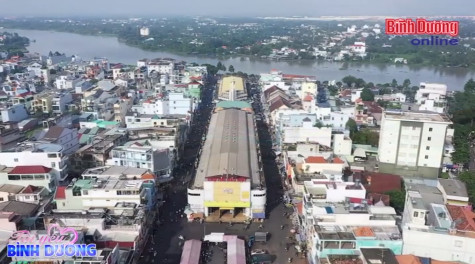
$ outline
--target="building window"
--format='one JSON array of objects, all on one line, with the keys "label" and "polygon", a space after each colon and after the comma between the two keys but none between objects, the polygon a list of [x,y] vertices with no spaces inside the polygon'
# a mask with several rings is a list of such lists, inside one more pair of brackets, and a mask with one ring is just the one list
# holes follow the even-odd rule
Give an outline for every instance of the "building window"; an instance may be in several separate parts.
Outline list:
[{"label": "building window", "polygon": [[428,159],[428,155],[425,155],[425,159]]},{"label": "building window", "polygon": [[429,129],[429,132],[432,132],[433,130],[433,128],[431,126]]},{"label": "building window", "polygon": [[426,140],[431,141],[431,137],[427,137],[429,138]]},{"label": "building window", "polygon": [[418,212],[416,210],[413,215],[414,217],[418,217]]},{"label": "building window", "polygon": [[56,163],[55,162],[51,162],[51,167],[54,168],[56,167]]},{"label": "building window", "polygon": [[430,147],[428,146],[426,146],[426,150],[430,150]]},{"label": "building window", "polygon": [[0,197],[0,201],[4,201],[4,198],[2,197]]},{"label": "building window", "polygon": [[21,180],[21,176],[19,175],[8,175],[8,180]]},{"label": "building window", "polygon": [[14,158],[14,162],[18,162],[18,158]]}]

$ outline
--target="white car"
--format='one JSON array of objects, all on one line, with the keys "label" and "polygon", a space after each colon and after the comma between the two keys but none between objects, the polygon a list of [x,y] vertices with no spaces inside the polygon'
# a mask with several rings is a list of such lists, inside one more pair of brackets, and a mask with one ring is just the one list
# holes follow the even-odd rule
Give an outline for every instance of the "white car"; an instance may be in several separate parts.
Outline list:
[{"label": "white car", "polygon": [[267,254],[267,250],[261,249],[255,249],[251,251],[251,255],[263,254]]}]

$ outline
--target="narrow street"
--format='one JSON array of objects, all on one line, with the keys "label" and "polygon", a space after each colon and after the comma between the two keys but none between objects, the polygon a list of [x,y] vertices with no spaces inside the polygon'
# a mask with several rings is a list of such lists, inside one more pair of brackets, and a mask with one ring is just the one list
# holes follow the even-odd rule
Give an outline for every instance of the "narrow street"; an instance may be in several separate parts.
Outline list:
[{"label": "narrow street", "polygon": [[[183,182],[195,163],[202,138],[206,133],[206,126],[213,107],[212,101],[216,80],[209,80],[203,92],[201,108],[193,120],[192,126],[181,163],[182,167],[175,175],[175,179],[167,190],[164,197],[165,203],[160,209],[159,221],[153,235],[144,254],[139,262],[148,263],[165,263],[175,264],[180,262],[182,250],[179,237],[182,236],[186,239],[203,239],[204,235],[214,232],[222,232],[232,235],[238,235],[244,238],[252,235],[256,232],[270,232],[269,240],[265,243],[256,243],[252,249],[265,249],[276,258],[273,263],[288,263],[289,256],[295,260],[291,263],[306,263],[298,257],[289,237],[292,226],[291,221],[287,215],[292,212],[293,208],[286,208],[281,200],[283,193],[281,178],[276,165],[275,158],[271,155],[264,155],[263,164],[267,189],[267,218],[263,224],[263,229],[259,228],[260,223],[252,223],[246,230],[244,224],[235,224],[230,226],[226,223],[210,223],[188,222],[183,213],[184,209],[187,204],[187,186]],[[262,153],[272,153],[272,141],[266,125],[263,121],[258,121],[257,124]],[[254,103],[253,107],[257,114],[261,111],[259,103]]]}]

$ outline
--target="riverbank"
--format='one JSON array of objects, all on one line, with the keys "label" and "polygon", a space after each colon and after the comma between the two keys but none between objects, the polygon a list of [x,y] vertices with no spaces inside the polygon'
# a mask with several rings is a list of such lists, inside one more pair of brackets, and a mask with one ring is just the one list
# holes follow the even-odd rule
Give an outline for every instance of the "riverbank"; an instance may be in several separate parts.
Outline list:
[{"label": "riverbank", "polygon": [[469,78],[475,78],[475,72],[467,69],[456,68],[428,67],[408,65],[397,65],[372,63],[350,62],[347,67],[341,68],[345,63],[324,61],[279,61],[263,60],[259,58],[241,57],[227,57],[229,58],[189,55],[178,55],[167,52],[156,51],[158,52],[145,51],[136,47],[132,47],[121,42],[114,37],[84,35],[54,31],[27,30],[13,29],[15,30],[4,29],[4,31],[14,32],[37,41],[30,43],[28,51],[45,55],[52,51],[57,51],[70,55],[75,55],[80,58],[89,59],[96,57],[107,57],[110,62],[131,65],[136,65],[137,60],[145,58],[172,58],[183,61],[215,65],[220,61],[227,67],[232,64],[236,72],[240,71],[252,74],[258,74],[268,72],[273,68],[289,74],[311,75],[320,80],[340,80],[344,77],[350,75],[357,76],[369,82],[378,83],[390,83],[394,78],[399,82],[409,78],[414,85],[420,82],[434,82],[447,84],[450,90],[460,90]]},{"label": "riverbank", "polygon": [[[414,55],[412,54],[387,54],[377,53],[368,55],[372,57],[378,57],[378,60],[358,60],[336,61],[329,61],[325,59],[292,59],[294,58],[278,60],[266,57],[254,55],[237,53],[224,55],[222,54],[198,53],[192,52],[181,52],[169,47],[146,46],[143,43],[139,44],[133,44],[129,40],[119,37],[118,34],[88,31],[90,32],[77,31],[71,32],[72,31],[54,29],[48,30],[32,28],[16,27],[9,27],[4,30],[31,30],[49,32],[67,33],[88,36],[110,38],[114,38],[119,42],[131,47],[137,48],[144,51],[153,52],[165,52],[180,56],[194,56],[204,58],[222,60],[226,60],[231,58],[235,58],[253,60],[265,61],[274,62],[272,61],[280,62],[301,63],[305,64],[312,63],[328,62],[343,63],[357,63],[363,65],[372,65],[379,66],[383,65],[388,66],[398,64],[394,63],[394,58],[403,58],[411,61]],[[435,65],[427,61],[424,61],[420,63],[416,63],[404,64],[413,67],[431,67]],[[475,70],[475,64],[464,66],[454,66],[436,65],[442,68],[460,68],[464,69]]]}]

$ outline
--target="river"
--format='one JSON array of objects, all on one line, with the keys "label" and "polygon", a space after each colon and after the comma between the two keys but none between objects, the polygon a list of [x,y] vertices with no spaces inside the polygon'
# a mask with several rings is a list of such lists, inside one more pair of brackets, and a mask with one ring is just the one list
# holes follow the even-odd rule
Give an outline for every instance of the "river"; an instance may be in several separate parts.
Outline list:
[{"label": "river", "polygon": [[342,63],[332,62],[301,62],[271,61],[248,58],[228,58],[222,59],[189,55],[184,56],[165,52],[159,52],[145,51],[138,48],[125,45],[113,37],[97,36],[89,36],[62,32],[31,30],[20,30],[14,29],[6,31],[15,32],[34,40],[29,47],[30,52],[36,52],[45,55],[52,51],[57,51],[71,55],[75,54],[85,59],[96,57],[106,57],[111,62],[119,62],[129,64],[136,64],[137,59],[167,57],[190,62],[215,64],[221,60],[225,66],[233,65],[236,71],[240,71],[248,73],[261,73],[268,72],[272,69],[277,69],[285,73],[293,74],[314,75],[320,80],[341,80],[344,76],[353,75],[368,82],[379,83],[391,82],[394,77],[400,84],[406,78],[411,80],[412,84],[416,85],[420,82],[434,82],[447,84],[450,90],[461,90],[469,78],[475,78],[475,72],[467,69],[459,68],[425,67],[419,67],[403,65],[390,65],[350,63],[347,68],[342,69]]}]

